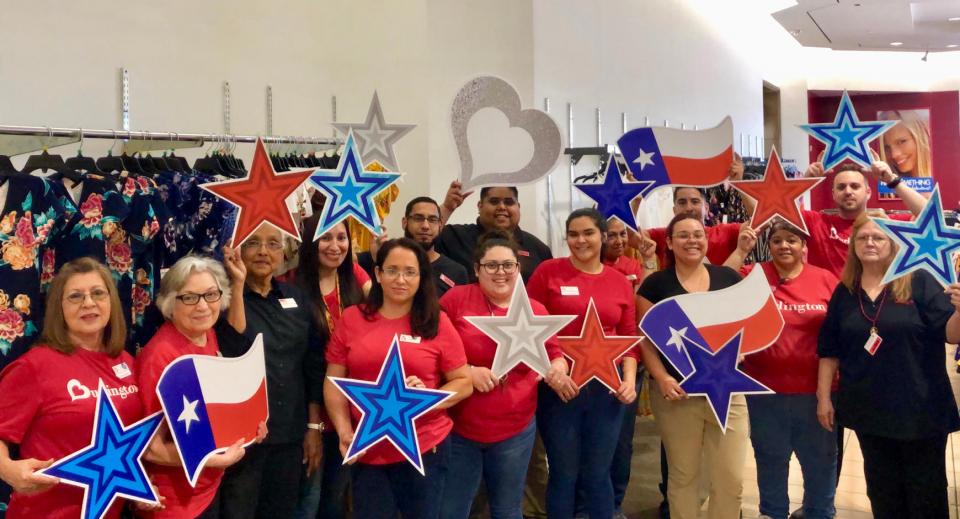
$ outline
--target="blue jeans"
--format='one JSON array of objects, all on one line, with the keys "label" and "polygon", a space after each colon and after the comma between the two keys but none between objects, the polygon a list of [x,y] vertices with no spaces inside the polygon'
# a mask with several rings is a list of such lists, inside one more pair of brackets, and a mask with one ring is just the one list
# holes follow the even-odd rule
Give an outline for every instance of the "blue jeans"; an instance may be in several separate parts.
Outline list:
[{"label": "blue jeans", "polygon": [[344,506],[348,487],[350,482],[350,467],[342,464],[343,460],[339,448],[339,438],[335,432],[324,432],[322,436],[322,446],[323,450],[321,464],[318,470],[308,479],[304,479],[301,484],[299,501],[294,519],[340,519],[346,516],[346,511]]},{"label": "blue jeans", "polygon": [[804,484],[803,509],[806,519],[829,519],[835,515],[834,499],[836,486],[837,447],[835,434],[822,428],[816,417],[817,400],[815,395],[809,394],[792,395],[788,394],[750,395],[747,399],[751,429],[751,439],[755,453],[760,501],[760,513],[776,519],[786,518],[789,514],[788,479],[790,456],[795,452],[800,463]]},{"label": "blue jeans", "polygon": [[449,470],[450,476],[445,484],[441,515],[442,519],[468,519],[482,477],[486,487],[491,519],[522,519],[522,508],[524,484],[536,434],[536,421],[532,420],[523,430],[511,437],[496,443],[480,443],[461,437],[455,433],[451,434],[452,451]]},{"label": "blue jeans", "polygon": [[434,448],[422,453],[423,464],[425,475],[421,475],[411,464],[406,461],[384,465],[372,465],[358,462],[352,468],[354,517],[366,519],[395,519],[398,514],[405,519],[438,519],[440,512],[440,505],[448,472],[451,450],[451,443],[449,436]]},{"label": "blue jeans", "polygon": [[592,381],[580,390],[578,396],[565,405],[552,390],[541,388],[537,414],[538,425],[547,453],[549,468],[547,496],[547,513],[550,518],[565,519],[573,517],[578,479],[584,494],[584,508],[589,517],[604,518],[612,517],[614,511],[613,488],[610,475],[611,467],[622,425],[624,407],[600,382]]}]

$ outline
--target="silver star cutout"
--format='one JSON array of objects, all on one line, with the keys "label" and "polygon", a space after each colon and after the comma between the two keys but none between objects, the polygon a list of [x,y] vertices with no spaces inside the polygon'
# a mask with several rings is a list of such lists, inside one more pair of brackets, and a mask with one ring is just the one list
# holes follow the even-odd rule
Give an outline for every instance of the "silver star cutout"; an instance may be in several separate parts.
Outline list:
[{"label": "silver star cutout", "polygon": [[532,308],[522,281],[517,279],[507,314],[503,316],[469,316],[464,318],[497,343],[497,349],[490,369],[496,377],[501,378],[522,362],[544,378],[552,366],[544,343],[577,317],[567,316],[535,315]]},{"label": "silver star cutout", "polygon": [[639,153],[637,157],[633,162],[640,165],[641,172],[647,165],[653,166],[654,162],[652,158],[655,152],[646,152],[642,149],[639,149]]},{"label": "silver star cutout", "polygon": [[385,122],[378,94],[374,92],[365,123],[333,123],[334,128],[345,136],[352,130],[356,139],[364,167],[376,161],[388,171],[393,172],[399,172],[394,145],[400,138],[414,129],[417,125],[403,124],[389,124]]}]

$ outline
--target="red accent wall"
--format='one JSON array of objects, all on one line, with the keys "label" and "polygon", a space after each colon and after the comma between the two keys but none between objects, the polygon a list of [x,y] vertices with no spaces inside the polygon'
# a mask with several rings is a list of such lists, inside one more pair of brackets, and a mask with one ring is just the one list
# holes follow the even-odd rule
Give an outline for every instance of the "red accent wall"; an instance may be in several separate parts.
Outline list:
[{"label": "red accent wall", "polygon": [[[936,181],[940,187],[944,209],[960,208],[960,108],[960,92],[956,91],[922,93],[874,93],[850,94],[859,120],[875,120],[878,111],[891,110],[928,109],[930,114],[932,169]],[[838,92],[810,91],[808,95],[808,118],[811,123],[830,122],[834,119],[842,94]],[[811,205],[814,210],[833,208],[829,178],[811,192]],[[900,200],[878,200],[876,182],[872,180],[871,185],[873,193],[868,207],[889,210],[906,209]],[[814,162],[826,146],[810,137],[810,163]],[[877,139],[870,145],[878,153],[881,139]]]}]

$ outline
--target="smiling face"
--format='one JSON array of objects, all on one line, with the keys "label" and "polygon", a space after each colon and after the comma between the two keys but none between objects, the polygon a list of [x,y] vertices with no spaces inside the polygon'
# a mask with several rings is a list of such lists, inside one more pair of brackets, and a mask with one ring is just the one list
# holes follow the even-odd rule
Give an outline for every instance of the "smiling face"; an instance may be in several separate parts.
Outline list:
[{"label": "smiling face", "polygon": [[283,260],[283,236],[279,230],[269,225],[264,224],[244,242],[241,248],[241,258],[245,265],[248,273],[251,277],[259,279],[269,278],[278,270]]},{"label": "smiling face", "polygon": [[917,176],[917,143],[914,137],[903,123],[899,123],[883,134],[883,141],[884,155],[890,164],[901,174],[909,176]]},{"label": "smiling face", "polygon": [[427,202],[421,202],[413,205],[409,214],[402,219],[405,237],[409,238],[419,243],[428,251],[432,249],[441,229],[439,208],[434,204]]},{"label": "smiling face", "polygon": [[344,223],[338,223],[320,236],[317,242],[319,263],[321,267],[328,269],[335,269],[341,265],[345,259],[349,248],[349,240],[346,227]]},{"label": "smiling face", "polygon": [[485,191],[484,196],[478,203],[478,217],[480,225],[487,229],[495,229],[511,231],[517,227],[520,217],[520,207],[519,202],[511,189],[503,187],[493,187]]},{"label": "smiling face", "polygon": [[841,171],[835,175],[833,182],[833,188],[832,193],[835,204],[843,217],[850,218],[855,217],[864,211],[871,192],[863,174],[857,171]]},{"label": "smiling face", "polygon": [[572,219],[568,224],[566,240],[571,256],[575,257],[578,261],[584,264],[590,263],[599,258],[604,237],[592,218],[585,216]]},{"label": "smiling face", "polygon": [[696,188],[684,187],[677,189],[675,193],[673,211],[675,216],[683,214],[702,221],[705,208],[703,194]]},{"label": "smiling face", "polygon": [[856,255],[865,266],[872,264],[881,265],[888,263],[892,257],[893,247],[889,239],[876,223],[872,221],[868,221],[861,226],[853,237]]},{"label": "smiling face", "polygon": [[785,270],[789,270],[802,262],[804,242],[799,236],[785,229],[779,229],[771,235],[769,243],[769,248],[774,264],[779,268]]},{"label": "smiling face", "polygon": [[707,251],[707,239],[704,227],[700,220],[691,217],[676,222],[673,227],[671,236],[667,236],[667,246],[672,251],[677,264],[694,265],[702,263]]},{"label": "smiling face", "polygon": [[101,336],[97,342],[101,342],[103,332],[109,322],[111,310],[111,303],[107,286],[98,272],[88,272],[74,275],[67,280],[64,286],[64,296],[62,302],[62,309],[67,329],[72,336],[82,337]]},{"label": "smiling face", "polygon": [[628,235],[626,225],[618,219],[614,218],[609,221],[605,238],[605,259],[609,261],[613,261],[623,255],[628,243]]},{"label": "smiling face", "polygon": [[417,256],[414,252],[406,248],[398,246],[391,249],[384,260],[382,268],[377,268],[375,272],[378,282],[382,286],[384,302],[400,306],[411,303],[420,285],[420,274]]},{"label": "smiling face", "polygon": [[179,298],[175,299],[171,320],[177,329],[189,338],[201,336],[211,329],[219,317],[221,301],[208,302],[202,295],[210,293],[214,293],[220,290],[215,278],[208,272],[195,272],[189,276],[181,289],[177,292],[177,296],[192,294],[201,296],[195,305],[188,305]]},{"label": "smiling face", "polygon": [[[479,261],[479,265],[475,265],[475,270],[480,288],[487,297],[492,300],[508,299],[512,294],[519,273],[518,260],[510,248],[502,246],[493,246],[487,250]],[[489,273],[492,268],[496,268],[495,273]],[[507,270],[512,271],[507,274]]]}]

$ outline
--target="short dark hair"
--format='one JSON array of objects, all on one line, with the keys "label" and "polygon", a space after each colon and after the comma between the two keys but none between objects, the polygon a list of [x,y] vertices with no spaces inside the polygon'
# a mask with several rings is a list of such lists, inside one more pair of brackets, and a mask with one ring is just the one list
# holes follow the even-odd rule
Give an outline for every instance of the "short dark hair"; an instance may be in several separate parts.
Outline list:
[{"label": "short dark hair", "polygon": [[[668,224],[666,228],[665,235],[672,239],[673,232],[675,225],[681,221],[689,219],[697,222],[706,232],[706,228],[704,224],[700,219],[690,216],[689,214],[681,213],[682,214],[675,215]],[[673,252],[668,246],[665,251],[665,259],[666,267],[671,267],[675,265],[675,257]]]},{"label": "short dark hair", "polygon": [[430,197],[426,196],[418,196],[409,201],[406,206],[404,216],[409,217],[414,206],[420,203],[429,203],[434,205],[437,209],[438,215],[440,212],[440,206],[435,200]]},{"label": "short dark hair", "polygon": [[513,186],[488,186],[490,187],[485,187],[481,189],[480,194],[480,198],[481,200],[485,199],[489,190],[494,188],[501,187],[511,190],[515,198],[518,198],[519,196],[517,187]]},{"label": "short dark hair", "polygon": [[851,161],[847,161],[834,168],[834,172],[837,173],[849,171],[854,171],[862,174],[861,166]]},{"label": "short dark hair", "polygon": [[519,248],[512,235],[505,231],[499,230],[491,230],[482,235],[478,240],[477,245],[474,251],[474,264],[479,265],[481,260],[490,249],[498,246],[505,247],[511,250],[516,259],[518,255]]},{"label": "short dark hair", "polygon": [[583,217],[590,218],[602,234],[605,234],[607,230],[607,221],[597,209],[593,208],[581,208],[571,212],[566,220],[565,229],[568,232],[571,222],[575,219]]},{"label": "short dark hair", "polygon": [[781,218],[776,218],[770,225],[767,231],[768,236],[772,237],[774,233],[782,230],[790,233],[796,236],[805,242],[809,237],[800,229]]},{"label": "short dark hair", "polygon": [[673,188],[673,200],[675,203],[677,198],[678,192],[682,189],[695,189],[701,196],[705,198],[706,194],[703,189],[692,186],[679,186]]},{"label": "short dark hair", "polygon": [[[376,268],[382,271],[383,265],[390,252],[397,248],[406,249],[414,253],[417,259],[420,274],[418,288],[414,296],[409,318],[411,331],[416,335],[430,340],[438,335],[440,316],[440,307],[433,278],[431,263],[427,254],[423,247],[415,241],[408,238],[399,238],[386,241],[378,251],[375,263]],[[383,289],[380,283],[374,283],[368,295],[366,302],[359,307],[367,320],[371,321],[383,305]]]}]

